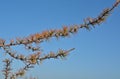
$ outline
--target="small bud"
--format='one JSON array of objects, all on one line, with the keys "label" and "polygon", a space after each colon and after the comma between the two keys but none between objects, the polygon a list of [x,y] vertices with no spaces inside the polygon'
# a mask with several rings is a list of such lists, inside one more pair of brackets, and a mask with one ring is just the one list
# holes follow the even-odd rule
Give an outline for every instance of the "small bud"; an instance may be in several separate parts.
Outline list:
[{"label": "small bud", "polygon": [[5,40],[1,39],[0,40],[0,46],[3,46],[5,44]]}]

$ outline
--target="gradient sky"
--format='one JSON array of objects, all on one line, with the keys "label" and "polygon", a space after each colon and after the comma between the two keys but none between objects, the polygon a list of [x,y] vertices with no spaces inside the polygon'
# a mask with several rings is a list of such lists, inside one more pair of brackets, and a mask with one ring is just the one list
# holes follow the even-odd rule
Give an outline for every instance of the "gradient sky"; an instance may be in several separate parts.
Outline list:
[{"label": "gradient sky", "polygon": [[[106,21],[99,26],[97,26],[94,30],[94,28],[90,31],[89,31],[85,29],[81,29],[77,34],[73,35],[69,38],[62,38],[58,40],[54,38],[47,42],[41,44],[41,48],[43,48],[44,52],[48,52],[52,50],[56,51],[61,48],[65,49],[76,48],[65,60],[52,60],[54,59],[44,61],[40,66],[36,66],[36,68],[30,70],[28,76],[36,76],[40,79],[120,79],[120,11],[120,7],[117,7],[112,14],[108,17],[107,21]],[[0,0],[0,38],[4,38],[4,39],[8,40],[12,38],[28,36],[29,34],[33,34],[47,29],[60,28],[64,25],[68,25],[79,24],[83,23],[83,19],[87,18],[88,17],[95,17],[100,14],[104,8],[109,7],[116,1],[114,0]],[[20,67],[17,65],[13,67],[15,68]],[[3,64],[0,65],[1,66],[0,71],[1,69]],[[0,79],[4,77],[0,76]],[[1,59],[3,58],[1,54]],[[22,50],[17,49],[20,51]],[[0,74],[1,76],[1,71]]]}]

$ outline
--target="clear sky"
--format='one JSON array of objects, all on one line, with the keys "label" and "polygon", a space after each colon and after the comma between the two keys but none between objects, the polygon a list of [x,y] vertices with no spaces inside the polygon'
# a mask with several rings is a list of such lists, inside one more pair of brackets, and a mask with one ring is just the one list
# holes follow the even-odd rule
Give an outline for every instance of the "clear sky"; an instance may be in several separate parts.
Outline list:
[{"label": "clear sky", "polygon": [[[60,48],[67,49],[74,48],[72,47],[77,48],[64,60],[47,60],[43,62],[40,66],[36,66],[36,68],[29,71],[29,75],[36,76],[40,79],[120,79],[120,11],[119,13],[120,7],[119,7],[114,10],[114,11],[108,18],[104,23],[94,29],[94,27],[90,32],[85,29],[80,30],[77,34],[73,35],[69,38],[64,38],[57,40],[53,38],[49,42],[40,44],[42,49],[43,47],[44,52],[47,52],[52,50],[55,51]],[[79,24],[83,23],[83,19],[84,19],[88,17],[95,17],[100,14],[100,13],[104,8],[109,7],[116,1],[114,0],[0,0],[0,38],[4,38],[4,39],[8,40],[12,38],[16,38],[18,36],[22,37],[39,32],[40,32],[46,29],[60,28],[64,25],[68,25]],[[1,70],[3,63],[0,67],[0,71]],[[15,68],[19,67],[20,66],[16,65]],[[4,77],[0,76],[0,79]]]}]

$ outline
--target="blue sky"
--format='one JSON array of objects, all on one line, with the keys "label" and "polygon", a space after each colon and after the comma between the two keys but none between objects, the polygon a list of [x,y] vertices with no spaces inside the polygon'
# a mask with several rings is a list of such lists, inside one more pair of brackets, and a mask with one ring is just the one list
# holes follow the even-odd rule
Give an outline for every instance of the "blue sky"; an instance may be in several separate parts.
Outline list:
[{"label": "blue sky", "polygon": [[[76,48],[65,60],[47,60],[43,62],[40,66],[36,66],[36,68],[29,71],[28,75],[36,76],[41,79],[120,79],[120,30],[119,32],[120,26],[120,22],[119,11],[120,7],[119,7],[114,10],[114,11],[108,18],[104,23],[94,29],[94,28],[90,31],[89,31],[85,29],[81,29],[77,34],[73,35],[69,38],[62,38],[58,40],[54,39],[54,38],[47,42],[41,44],[41,48],[43,48],[44,52],[48,52],[52,50],[57,52],[57,49],[61,48],[65,49]],[[28,36],[29,34],[33,34],[47,29],[60,28],[64,25],[68,25],[79,24],[83,23],[83,19],[87,18],[88,17],[95,17],[100,14],[100,13],[104,8],[109,7],[116,1],[114,0],[62,0],[12,0],[0,0],[0,37],[5,39],[8,40],[13,38],[20,37]],[[19,66],[17,65],[13,67],[17,68]],[[22,50],[17,50],[20,51]]]}]

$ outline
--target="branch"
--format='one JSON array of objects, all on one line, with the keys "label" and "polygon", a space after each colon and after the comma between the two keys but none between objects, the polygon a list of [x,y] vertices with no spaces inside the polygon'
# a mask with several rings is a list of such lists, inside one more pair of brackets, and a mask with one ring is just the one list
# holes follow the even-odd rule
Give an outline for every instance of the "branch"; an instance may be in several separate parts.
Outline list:
[{"label": "branch", "polygon": [[75,49],[76,48],[71,48],[73,49],[65,50],[61,50],[61,48],[58,52],[58,53],[55,54],[54,52],[50,52],[50,53],[44,56],[39,58],[40,62],[41,61],[48,59],[54,58],[55,59],[60,58],[58,57],[62,58],[66,57],[69,53]]},{"label": "branch", "polygon": [[11,64],[12,60],[6,59],[2,62],[5,62],[5,67],[3,71],[5,73],[3,73],[5,77],[5,79],[8,79],[11,69]]},{"label": "branch", "polygon": [[75,49],[76,48],[71,48],[73,49],[65,50],[60,49],[58,52],[59,53],[50,52],[49,54],[45,55],[42,57],[37,55],[33,55],[29,57],[28,62],[31,64],[38,64],[39,60],[40,62],[40,64],[43,60],[55,58],[54,59],[62,58],[62,59],[66,57],[69,53]]},{"label": "branch", "polygon": [[35,66],[31,66],[31,64],[26,64],[23,68],[19,69],[18,72],[13,73],[10,77],[10,79],[17,79],[15,78],[20,77],[24,76],[27,70],[34,67]]},{"label": "branch", "polygon": [[59,30],[50,30],[44,31],[41,33],[37,33],[24,38],[16,38],[16,40],[10,40],[9,44],[5,44],[5,40],[1,39],[0,40],[0,47],[11,46],[21,45],[21,44],[25,45],[33,43],[40,43],[44,41],[44,40],[48,40],[49,38],[56,37],[56,38],[61,37],[66,37],[76,32],[81,28],[85,28],[89,30],[91,26],[95,27],[95,25],[100,24],[106,20],[106,19],[113,10],[120,4],[120,0],[117,0],[113,5],[111,8],[107,8],[103,10],[103,11],[98,17],[94,18],[87,17],[89,18],[85,19],[83,24],[79,25],[65,26],[63,26],[63,28]]}]

